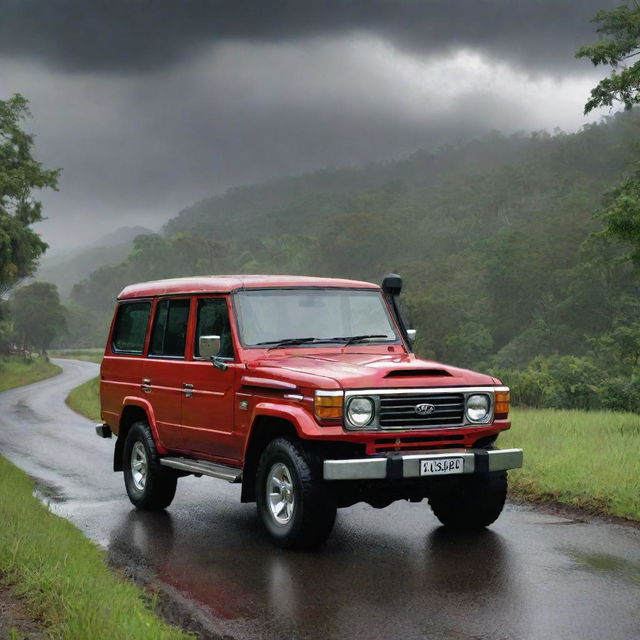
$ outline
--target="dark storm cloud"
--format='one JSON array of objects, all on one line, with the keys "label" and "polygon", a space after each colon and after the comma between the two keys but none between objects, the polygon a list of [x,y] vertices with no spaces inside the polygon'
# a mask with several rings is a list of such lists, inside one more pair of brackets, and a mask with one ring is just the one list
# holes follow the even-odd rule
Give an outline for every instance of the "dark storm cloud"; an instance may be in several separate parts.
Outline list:
[{"label": "dark storm cloud", "polygon": [[497,129],[507,133],[560,126],[570,132],[583,125],[582,106],[598,75],[588,63],[572,59],[576,47],[595,38],[590,18],[610,0],[346,0],[339,2],[308,0],[152,0],[0,0],[0,99],[19,91],[31,101],[38,157],[49,167],[63,167],[60,193],[42,195],[48,220],[39,226],[48,242],[57,247],[81,243],[119,226],[139,223],[157,228],[180,209],[228,187],[333,166],[381,161]]},{"label": "dark storm cloud", "polygon": [[370,32],[390,41],[398,48],[428,55],[466,47],[528,69],[552,72],[582,63],[572,61],[576,47],[593,39],[593,26],[589,22],[597,10],[620,4],[614,0],[252,0],[3,0],[0,4],[0,56],[34,59],[65,70],[123,72],[156,70],[176,63],[208,46],[225,40],[270,41],[278,42],[313,36],[340,36],[356,31]]}]

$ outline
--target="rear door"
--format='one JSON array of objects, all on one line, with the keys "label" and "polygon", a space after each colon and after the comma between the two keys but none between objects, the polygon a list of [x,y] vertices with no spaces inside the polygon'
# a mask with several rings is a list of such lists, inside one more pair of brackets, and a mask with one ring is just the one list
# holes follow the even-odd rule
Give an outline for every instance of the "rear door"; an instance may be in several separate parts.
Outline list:
[{"label": "rear door", "polygon": [[152,301],[148,299],[126,301],[119,304],[116,314],[110,342],[107,348],[101,366],[100,375],[101,410],[102,414],[114,433],[118,432],[121,413],[124,399],[128,396],[138,396],[146,362],[143,355],[152,305]]},{"label": "rear door", "polygon": [[160,441],[169,449],[182,449],[184,445],[180,424],[183,389],[182,383],[188,324],[191,300],[187,297],[179,298],[161,298],[156,303],[147,360],[145,364],[142,388],[153,408]]},{"label": "rear door", "polygon": [[[215,458],[223,462],[235,463],[241,458],[240,439],[234,432],[234,380],[237,372],[227,300],[223,295],[218,297],[199,297],[194,300],[192,312],[195,316],[195,323],[192,342],[187,349],[191,356],[183,364],[183,379],[185,392],[182,403],[182,423],[185,446],[191,451]],[[221,337],[221,358],[227,366],[227,370],[222,370],[209,361],[202,358],[199,352],[199,339],[201,335],[216,335]]]}]

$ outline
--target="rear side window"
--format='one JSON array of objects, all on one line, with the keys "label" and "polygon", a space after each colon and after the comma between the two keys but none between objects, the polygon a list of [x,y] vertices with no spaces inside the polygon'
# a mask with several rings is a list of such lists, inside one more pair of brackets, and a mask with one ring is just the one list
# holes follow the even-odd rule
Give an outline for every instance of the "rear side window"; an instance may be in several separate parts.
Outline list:
[{"label": "rear side window", "polygon": [[162,300],[157,306],[152,335],[149,355],[183,357],[184,355],[190,303],[190,299],[175,299],[173,300]]},{"label": "rear side window", "polygon": [[142,354],[144,347],[145,340],[151,305],[151,302],[137,302],[122,304],[119,308],[115,325],[112,346],[114,351],[136,354]]}]

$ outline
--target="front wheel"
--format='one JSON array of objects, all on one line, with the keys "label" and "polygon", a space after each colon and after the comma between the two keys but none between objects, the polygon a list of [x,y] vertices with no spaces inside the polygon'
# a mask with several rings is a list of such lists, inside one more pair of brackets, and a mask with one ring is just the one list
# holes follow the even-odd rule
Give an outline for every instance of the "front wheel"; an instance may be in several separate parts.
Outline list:
[{"label": "front wheel", "polygon": [[331,533],[336,518],[336,506],[322,479],[321,467],[313,461],[300,443],[284,438],[277,438],[267,446],[261,456],[257,470],[256,487],[256,496],[258,515],[264,527],[274,542],[281,547],[292,549],[308,549],[316,547],[323,543]]},{"label": "front wheel", "polygon": [[429,503],[435,515],[444,526],[454,529],[465,530],[481,529],[493,523],[501,513],[507,496],[507,472],[495,472],[479,476],[470,476],[448,479],[442,485],[437,487],[429,498]]},{"label": "front wheel", "polygon": [[164,509],[170,505],[175,495],[177,483],[177,476],[172,470],[161,467],[153,436],[149,427],[145,422],[140,421],[133,424],[126,437],[123,449],[123,466],[125,485],[130,500],[138,509],[155,510]]}]

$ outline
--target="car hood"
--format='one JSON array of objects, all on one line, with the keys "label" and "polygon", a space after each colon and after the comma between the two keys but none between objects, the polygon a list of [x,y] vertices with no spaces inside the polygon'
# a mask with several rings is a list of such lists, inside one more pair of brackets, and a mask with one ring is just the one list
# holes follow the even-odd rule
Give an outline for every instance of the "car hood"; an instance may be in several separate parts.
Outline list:
[{"label": "car hood", "polygon": [[[321,387],[334,386],[350,389],[358,389],[400,387],[440,387],[477,386],[500,384],[498,380],[490,376],[432,361],[420,359],[411,354],[335,353],[269,355],[248,365],[252,375],[258,375],[299,384],[303,386],[312,385]],[[330,380],[334,384],[327,384]]]}]

